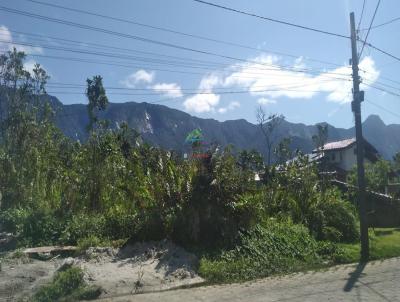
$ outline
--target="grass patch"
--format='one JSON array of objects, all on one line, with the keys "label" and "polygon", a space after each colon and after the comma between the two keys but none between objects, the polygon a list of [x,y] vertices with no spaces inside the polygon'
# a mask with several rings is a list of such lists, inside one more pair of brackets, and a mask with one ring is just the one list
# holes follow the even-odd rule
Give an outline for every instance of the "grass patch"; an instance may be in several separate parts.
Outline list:
[{"label": "grass patch", "polygon": [[217,255],[202,258],[200,262],[199,274],[208,281],[213,283],[217,283],[241,281],[265,277],[275,274],[279,274],[302,270],[316,267],[322,263],[322,257],[318,256],[319,245],[317,241],[311,236],[306,228],[300,225],[294,225],[290,223],[283,223],[269,222],[263,226],[258,225],[250,231],[240,234],[238,244],[231,250],[221,252]]},{"label": "grass patch", "polygon": [[[373,230],[371,228],[369,233],[370,245],[370,260],[376,260],[400,256],[400,228],[378,228]],[[341,251],[336,255],[334,259],[336,263],[351,263],[358,262],[360,258],[360,246],[358,242],[354,244],[339,244],[339,246]]]},{"label": "grass patch", "polygon": [[101,288],[97,287],[88,287],[85,283],[83,277],[83,272],[80,268],[76,267],[72,267],[64,271],[58,272],[52,282],[42,287],[38,291],[33,297],[32,302],[51,302],[58,301],[62,302],[77,301],[83,299],[88,300],[97,298],[101,293]]}]

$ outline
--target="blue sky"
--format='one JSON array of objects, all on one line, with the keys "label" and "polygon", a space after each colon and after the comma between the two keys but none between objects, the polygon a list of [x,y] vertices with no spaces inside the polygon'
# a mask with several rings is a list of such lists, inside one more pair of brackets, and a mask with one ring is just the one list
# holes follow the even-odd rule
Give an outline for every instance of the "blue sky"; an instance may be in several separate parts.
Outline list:
[{"label": "blue sky", "polygon": [[[325,121],[339,127],[349,127],[353,125],[353,117],[350,108],[350,72],[347,66],[351,53],[349,40],[269,22],[200,4],[190,0],[169,0],[69,1],[53,0],[52,3],[154,26],[242,45],[248,48],[224,44],[64,10],[24,0],[0,0],[2,6],[69,21],[221,55],[213,56],[140,41],[26,17],[0,10],[0,50],[5,50],[14,45],[35,56],[28,56],[27,69],[35,62],[42,64],[51,76],[48,91],[66,104],[85,103],[84,86],[68,86],[64,84],[75,84],[84,85],[86,78],[99,74],[103,76],[110,102],[137,101],[154,102],[185,111],[195,116],[225,120],[242,118],[255,123],[255,111],[258,106],[263,106],[266,112],[284,114],[289,121],[310,124]],[[211,0],[216,3],[266,16],[349,36],[349,12],[354,11],[358,23],[363,1],[340,0],[336,1],[305,0],[301,1],[229,0]],[[360,62],[360,67],[367,72],[362,73],[365,82],[400,94],[400,62],[366,47]],[[400,123],[400,118],[388,112],[400,113],[400,97],[363,85],[368,102],[363,102],[363,117],[373,114],[379,114],[386,124]],[[400,57],[400,20],[387,25],[371,30],[368,38],[369,42]],[[382,0],[374,22],[375,26],[399,16],[400,2],[396,0]],[[370,23],[377,1],[367,0],[360,28],[366,28]],[[50,49],[43,46],[62,47],[87,52],[91,54]],[[82,42],[78,43],[55,40],[48,37],[55,37]],[[93,52],[107,52],[107,56],[94,56]],[[220,56],[239,58],[244,61],[227,59]],[[92,43],[108,46],[94,48]],[[28,34],[38,34],[46,37],[35,37]],[[109,47],[125,48],[136,52],[118,49]],[[377,107],[369,102],[377,104],[388,111]],[[16,43],[32,44],[36,47]]]}]

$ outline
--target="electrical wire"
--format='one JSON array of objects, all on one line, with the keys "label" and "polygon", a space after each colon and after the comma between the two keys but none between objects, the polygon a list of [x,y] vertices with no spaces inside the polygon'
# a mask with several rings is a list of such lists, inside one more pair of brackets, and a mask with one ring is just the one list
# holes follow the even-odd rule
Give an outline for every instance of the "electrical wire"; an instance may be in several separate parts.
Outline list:
[{"label": "electrical wire", "polygon": [[376,107],[381,109],[382,110],[399,118],[400,118],[400,115],[392,111],[387,109],[384,107],[369,100],[365,99],[366,102]]},{"label": "electrical wire", "polygon": [[139,41],[158,45],[177,49],[187,51],[194,52],[205,55],[209,55],[232,60],[263,65],[265,64],[258,62],[215,53],[203,50],[200,50],[171,43],[150,39],[134,35],[122,33],[98,27],[73,22],[66,20],[61,19],[53,18],[24,11],[14,9],[2,6],[0,6],[0,10],[16,14],[38,19],[50,22],[61,24],[83,29],[99,32],[120,37],[132,39]]},{"label": "electrical wire", "polygon": [[[248,91],[250,90],[229,91],[207,92],[186,92],[181,96],[184,97],[196,95],[213,95],[218,94],[218,95],[241,94],[245,94],[252,93],[256,94],[259,93],[288,91],[291,92],[301,92],[314,93],[327,92],[322,90],[304,90],[294,89],[281,88],[277,89],[273,89],[255,90]],[[145,96],[157,96],[165,94],[168,94],[168,92],[162,92],[157,93],[121,93],[109,92],[106,94],[113,95],[124,95]],[[48,94],[66,94],[85,95],[85,92],[57,91],[48,91]]]},{"label": "electrical wire", "polygon": [[[81,26],[85,29],[99,31],[103,33],[104,29],[98,28],[66,21],[33,14],[33,15],[27,12],[19,11],[0,6],[0,10],[5,10],[10,12],[24,15],[30,17],[42,19],[52,22],[56,22],[60,21],[63,25],[64,24],[72,26],[81,27]],[[169,45],[167,42],[167,46],[174,47],[185,50],[197,52],[210,55],[226,58],[233,60],[237,60],[242,61],[249,62],[248,60],[237,58],[216,54],[200,50],[197,50],[179,46],[175,45]],[[399,58],[370,44],[370,43],[366,44],[375,49],[398,60],[400,60]],[[160,41],[156,41],[144,38],[145,40],[144,42],[154,43],[158,44],[159,42]],[[131,36],[133,35],[120,34],[126,37],[136,39],[136,38],[141,39],[141,37]],[[120,33],[113,32],[105,30],[109,34],[114,34],[119,35]],[[166,46],[164,42],[160,42],[162,46],[163,45]],[[254,63],[261,64],[258,62],[251,62]],[[359,40],[363,42],[363,40]]]},{"label": "electrical wire", "polygon": [[364,11],[366,3],[366,0],[363,0],[362,10],[361,13],[357,28],[357,32],[359,32],[361,23],[363,18]]},{"label": "electrical wire", "polygon": [[361,40],[359,41],[366,43],[364,44],[386,55],[398,61],[400,61],[400,57],[398,57],[390,53],[375,46],[368,42]]},{"label": "electrical wire", "polygon": [[[12,30],[7,29],[12,33],[20,34],[26,36],[33,36],[40,37],[46,39],[53,39],[57,41],[69,42],[78,44],[85,45],[102,48],[106,48],[139,53],[160,56],[173,58],[182,59],[182,57],[173,56],[151,52],[135,50],[107,45],[73,40],[51,36],[46,35],[42,35]],[[266,53],[266,52],[287,57],[298,59],[300,57],[307,61],[319,63],[339,67],[343,66],[342,65],[335,63],[321,60],[304,56],[297,55],[280,52],[268,49],[262,49],[264,50],[256,49],[261,53]],[[189,58],[185,58],[183,59],[195,61],[204,62],[204,60],[201,60]],[[24,0],[29,1],[31,0]]]},{"label": "electrical wire", "polygon": [[[388,21],[374,26],[370,28],[373,29],[374,29],[387,25],[400,20],[400,17],[397,17]],[[369,29],[365,28],[363,29],[361,29],[361,31],[365,31]]]},{"label": "electrical wire", "polygon": [[371,19],[370,25],[365,38],[363,42],[363,44],[360,52],[358,56],[359,60],[361,58],[363,50],[364,50],[365,44],[367,40],[372,26],[377,12],[380,4],[381,0],[378,0],[378,2],[373,15],[372,20]]},{"label": "electrical wire", "polygon": [[[124,55],[115,54],[115,53],[94,52],[90,51],[53,46],[18,42],[13,42],[4,40],[0,40],[0,42],[5,43],[12,45],[14,44],[19,45],[34,47],[40,47],[54,50],[58,50],[77,53],[84,54],[88,54],[106,57],[119,58],[130,60],[140,60],[141,58]],[[257,65],[268,66],[269,68],[264,67],[262,68],[256,68],[256,70],[267,71],[273,71],[286,70],[291,72],[304,74],[308,73],[311,75],[316,72],[311,69],[302,69],[291,67],[284,66],[276,64],[269,64],[264,62],[250,61],[246,61],[252,64]],[[188,66],[183,65],[172,62],[164,62],[163,65],[186,67],[207,70],[213,72],[215,71],[201,66],[196,66],[192,65]],[[331,77],[330,75],[335,75],[349,77],[349,74],[336,73],[332,72],[325,72],[322,74],[317,74],[326,78],[330,78],[340,80],[347,80],[347,79],[335,77]],[[265,73],[249,72],[243,72],[244,74],[257,75],[262,75]],[[145,62],[149,62],[153,63],[155,62],[145,57]],[[33,56],[40,56],[45,57],[45,55],[32,55]],[[71,59],[77,61],[83,61],[80,59]],[[278,74],[275,76],[287,76]],[[116,64],[114,61],[112,64]],[[158,63],[161,64],[160,60]]]},{"label": "electrical wire", "polygon": [[363,83],[363,84],[367,86],[381,91],[397,97],[400,97],[400,94],[398,93],[393,92],[381,87],[376,86],[371,84]]},{"label": "electrical wire", "polygon": [[201,0],[192,0],[194,1],[203,4],[218,8],[237,13],[257,18],[268,21],[299,28],[324,34],[338,37],[343,38],[350,39],[350,37],[345,35],[340,34],[319,29],[301,25],[285,21],[272,18],[258,15],[253,13],[247,12],[240,10],[221,5]]},{"label": "electrical wire", "polygon": [[88,15],[94,16],[110,20],[121,22],[138,26],[152,29],[184,36],[203,40],[237,47],[253,50],[259,51],[261,49],[237,43],[207,37],[183,32],[175,30],[157,26],[146,24],[131,20],[106,15],[79,9],[58,5],[51,3],[33,0],[24,0],[26,1],[38,4],[56,8],[70,11]]}]

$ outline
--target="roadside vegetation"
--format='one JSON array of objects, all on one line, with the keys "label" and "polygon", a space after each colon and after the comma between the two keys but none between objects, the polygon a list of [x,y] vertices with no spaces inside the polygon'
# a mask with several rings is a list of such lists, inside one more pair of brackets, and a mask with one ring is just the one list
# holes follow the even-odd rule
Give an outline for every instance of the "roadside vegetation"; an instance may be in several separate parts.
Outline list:
[{"label": "roadside vegetation", "polygon": [[[54,107],[45,90],[48,75],[38,64],[31,74],[24,69],[24,54],[15,50],[0,56],[1,111],[0,158],[0,220],[1,228],[18,236],[18,247],[53,245],[78,245],[81,250],[93,245],[121,245],[128,239],[133,242],[167,238],[190,250],[198,251],[201,258],[199,269],[201,275],[210,281],[221,282],[251,279],[339,262],[357,261],[358,219],[355,207],[348,201],[348,197],[319,176],[316,166],[299,153],[297,160],[287,164],[289,140],[285,140],[273,150],[271,141],[270,152],[274,152],[281,163],[279,170],[274,165],[264,166],[261,155],[254,151],[242,151],[229,147],[222,150],[210,147],[205,156],[184,160],[183,156],[145,144],[137,132],[123,123],[115,127],[100,119],[100,112],[107,108],[108,100],[99,75],[87,80],[88,114],[88,141],[78,142],[64,136],[54,123]],[[86,293],[81,270],[71,269],[57,275],[53,282],[39,291],[34,298],[38,301],[57,301],[62,295],[76,299],[75,292]],[[376,258],[400,255],[400,246],[388,243],[399,238],[398,230],[387,236],[376,230],[371,244]],[[264,122],[279,126],[276,115],[268,119],[264,117]],[[255,181],[254,172],[265,175],[260,181]],[[265,134],[272,135],[274,129],[266,127]]]},{"label": "roadside vegetation", "polygon": [[92,300],[97,298],[101,293],[101,289],[98,287],[91,287],[86,285],[83,276],[83,272],[80,268],[76,267],[72,267],[62,271],[58,272],[55,276],[51,283],[46,285],[42,287],[37,291],[33,297],[32,302],[52,302],[56,301],[65,302],[71,302],[81,300]]},{"label": "roadside vegetation", "polygon": [[[383,259],[400,256],[400,228],[378,228],[376,229],[370,229],[369,235],[370,241],[370,260],[376,260]],[[360,253],[360,248],[359,244],[341,244],[339,245],[341,252],[335,259],[337,263],[353,263],[358,261]]]}]

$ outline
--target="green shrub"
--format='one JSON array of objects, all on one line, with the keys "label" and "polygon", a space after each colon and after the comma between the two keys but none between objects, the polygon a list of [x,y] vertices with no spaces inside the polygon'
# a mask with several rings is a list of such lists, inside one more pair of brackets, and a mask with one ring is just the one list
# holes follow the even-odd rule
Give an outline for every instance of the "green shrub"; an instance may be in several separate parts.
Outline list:
[{"label": "green shrub", "polygon": [[90,247],[95,247],[102,246],[104,242],[100,239],[97,237],[93,235],[90,236],[85,238],[78,239],[77,245],[78,247],[78,252],[81,252],[86,250]]},{"label": "green shrub", "polygon": [[313,235],[319,240],[329,240],[335,242],[353,242],[359,239],[359,234],[357,220],[354,207],[349,203],[341,200],[339,196],[334,200],[329,199],[319,203],[317,207],[311,212],[309,219],[309,228]]},{"label": "green shrub", "polygon": [[95,299],[100,295],[101,291],[99,288],[86,287],[83,277],[83,272],[80,268],[76,267],[72,267],[64,271],[58,272],[51,283],[40,288],[34,295],[32,300],[35,302],[43,302],[66,301],[75,301],[81,298],[90,299]]},{"label": "green shrub", "polygon": [[106,212],[104,216],[104,236],[105,236],[111,239],[116,239],[127,238],[131,236],[134,232],[136,227],[137,221],[137,216],[134,214],[128,212],[124,209],[118,208],[115,207]]},{"label": "green shrub", "polygon": [[5,231],[18,234],[22,232],[25,221],[30,214],[31,210],[27,209],[17,208],[11,208],[9,209],[0,211],[0,224]]},{"label": "green shrub", "polygon": [[318,244],[309,234],[308,230],[302,226],[289,223],[280,223],[269,221],[263,226],[259,225],[246,232],[241,233],[237,244],[233,249],[226,251],[215,257],[203,258],[200,263],[199,273],[208,280],[215,282],[222,282],[244,280],[268,276],[268,275],[287,272],[295,270],[305,266],[316,265],[319,261],[318,252]]},{"label": "green shrub", "polygon": [[103,237],[105,232],[104,230],[105,226],[105,220],[103,216],[98,214],[94,214],[78,213],[79,214],[72,215],[72,217],[67,219],[67,224],[61,235],[60,242],[64,244],[77,244],[78,240],[83,238],[87,238],[92,236]]},{"label": "green shrub", "polygon": [[23,222],[22,232],[20,234],[21,239],[19,244],[33,246],[50,245],[58,243],[60,237],[63,229],[65,228],[66,221],[56,216],[54,212],[40,209],[35,211],[30,212]]}]

